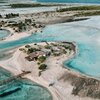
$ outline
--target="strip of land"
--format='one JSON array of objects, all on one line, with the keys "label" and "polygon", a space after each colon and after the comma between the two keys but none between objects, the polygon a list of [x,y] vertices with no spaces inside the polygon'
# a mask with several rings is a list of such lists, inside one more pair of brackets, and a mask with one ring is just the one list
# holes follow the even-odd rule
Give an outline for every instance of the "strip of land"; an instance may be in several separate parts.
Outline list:
[{"label": "strip of land", "polygon": [[20,3],[16,4],[10,4],[9,6],[12,8],[23,8],[36,7],[46,7],[59,6],[64,6],[64,4],[47,4],[35,3],[31,4],[33,3],[27,4],[23,3]]},{"label": "strip of land", "polygon": [[78,16],[76,17],[83,16],[87,16],[100,15],[100,6],[97,6],[93,5],[91,6],[83,6],[73,7],[61,8],[56,11],[61,12],[70,12],[68,11],[72,12],[76,12],[77,13],[73,16]]},{"label": "strip of land", "polygon": [[16,14],[7,14],[4,16],[1,15],[0,24],[1,29],[5,29],[10,31],[11,32],[10,36],[7,37],[1,40],[7,41],[14,40],[18,40],[18,39],[26,37],[34,33],[41,32],[42,32],[42,29],[47,25],[55,24],[59,23],[70,22],[84,20],[89,19],[87,18],[76,18],[72,16],[76,13],[67,14],[69,13],[65,12],[54,12],[50,11],[52,12],[43,12],[39,13],[27,14],[21,14],[20,16],[18,13],[16,17]]},{"label": "strip of land", "polygon": [[100,10],[100,6],[96,6],[92,5],[94,6],[82,6],[72,7],[62,8],[57,11],[63,12],[66,11],[75,11],[86,10],[84,11],[89,10]]}]

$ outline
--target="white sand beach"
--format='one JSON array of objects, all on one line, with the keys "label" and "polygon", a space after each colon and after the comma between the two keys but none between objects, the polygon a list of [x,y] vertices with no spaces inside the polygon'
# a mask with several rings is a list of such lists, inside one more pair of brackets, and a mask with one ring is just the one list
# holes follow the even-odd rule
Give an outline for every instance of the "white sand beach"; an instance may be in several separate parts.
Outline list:
[{"label": "white sand beach", "polygon": [[38,29],[36,29],[34,28],[29,31],[21,32],[15,32],[12,28],[8,27],[3,28],[5,27],[1,28],[9,31],[10,31],[10,35],[6,37],[3,41],[11,41],[16,40],[29,36],[35,32],[40,30]]}]

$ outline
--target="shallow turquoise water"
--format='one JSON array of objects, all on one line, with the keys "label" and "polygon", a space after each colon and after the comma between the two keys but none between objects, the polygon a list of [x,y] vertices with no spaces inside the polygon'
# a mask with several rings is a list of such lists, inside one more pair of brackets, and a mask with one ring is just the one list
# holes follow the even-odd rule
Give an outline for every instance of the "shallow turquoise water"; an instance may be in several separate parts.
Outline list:
[{"label": "shallow turquoise water", "polygon": [[5,30],[0,30],[0,40],[6,37],[10,34],[10,32]]},{"label": "shallow turquoise water", "polygon": [[83,21],[68,23],[59,24],[47,26],[43,31],[42,33],[32,34],[34,35],[24,38],[20,39],[20,40],[2,43],[0,43],[0,47],[1,49],[13,47],[19,46],[30,43],[35,42],[48,41],[66,41],[75,42],[77,46],[78,50],[78,52],[76,56],[68,62],[67,60],[64,64],[68,66],[68,67],[72,69],[83,73],[89,75],[97,77],[100,77],[100,44],[100,32],[99,25],[100,27],[100,22],[97,21],[100,20],[100,17],[98,16],[96,17],[92,17],[91,19]]},{"label": "shallow turquoise water", "polygon": [[[44,88],[28,80],[14,80],[14,81],[7,83],[9,84],[5,84],[2,86],[0,86],[0,94],[3,93],[3,91],[7,90],[5,91],[15,90],[15,88],[16,88],[20,89],[15,91],[17,92],[13,92],[8,95],[2,96],[0,95],[0,100],[52,100],[51,94]],[[0,69],[0,80],[2,80],[10,77],[11,76],[12,76],[10,73],[5,70],[1,68]]]},{"label": "shallow turquoise water", "polygon": [[[49,41],[64,41],[75,42],[77,47],[77,53],[74,58],[70,59],[69,61],[65,61],[64,63],[65,67],[68,67],[73,70],[89,75],[95,77],[100,77],[100,31],[99,27],[100,25],[100,21],[99,23],[100,17],[98,16],[96,17],[92,17],[91,19],[83,21],[68,23],[59,24],[47,26],[48,27],[44,28],[43,32],[41,33],[32,34],[31,36],[24,38],[23,38],[19,40],[8,42],[1,42],[0,45],[0,50],[9,48],[19,46],[30,43],[34,42]],[[32,99],[33,97],[44,93],[44,89],[36,90],[35,89],[35,94],[37,94],[32,97],[31,98],[32,94],[28,91],[30,91],[29,86],[31,89],[31,86],[29,85],[24,85],[24,83],[23,83],[20,85],[22,89],[20,93],[19,92],[11,95],[16,98],[15,94],[16,96],[17,94],[18,98],[21,98],[21,100],[26,100],[25,97],[30,97],[30,99],[28,100],[40,100],[38,99]],[[40,94],[38,94],[38,90],[40,91],[41,90]],[[48,98],[48,96],[41,95],[44,97],[46,97]],[[50,99],[39,99],[42,100],[48,100]],[[38,86],[34,88],[39,88]],[[3,99],[6,100],[10,100],[8,99]],[[25,93],[22,91],[26,91]],[[11,97],[6,97],[9,98]]]}]

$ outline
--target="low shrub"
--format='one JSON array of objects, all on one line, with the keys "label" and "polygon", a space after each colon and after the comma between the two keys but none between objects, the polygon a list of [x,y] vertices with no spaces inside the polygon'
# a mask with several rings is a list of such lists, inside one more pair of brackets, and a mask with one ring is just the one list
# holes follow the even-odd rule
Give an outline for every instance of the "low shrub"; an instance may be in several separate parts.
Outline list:
[{"label": "low shrub", "polygon": [[45,70],[47,67],[47,65],[45,64],[41,64],[39,67],[40,70]]},{"label": "low shrub", "polygon": [[44,56],[40,56],[38,59],[39,62],[43,63],[46,59],[46,57]]}]

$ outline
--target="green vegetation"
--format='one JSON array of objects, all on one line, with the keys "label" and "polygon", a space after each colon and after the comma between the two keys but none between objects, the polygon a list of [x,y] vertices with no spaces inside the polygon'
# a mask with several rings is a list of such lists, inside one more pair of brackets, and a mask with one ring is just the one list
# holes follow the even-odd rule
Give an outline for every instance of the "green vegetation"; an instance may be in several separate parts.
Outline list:
[{"label": "green vegetation", "polygon": [[25,45],[25,48],[30,48],[32,46],[28,45]]},{"label": "green vegetation", "polygon": [[63,54],[66,54],[67,52],[64,48],[62,51]]},{"label": "green vegetation", "polygon": [[49,6],[58,6],[58,4],[42,4],[38,3],[30,4],[25,4],[21,3],[19,4],[12,4],[8,5],[11,6],[13,8],[20,8],[33,7],[41,7],[46,6],[44,7]]},{"label": "green vegetation", "polygon": [[25,25],[26,27],[25,23],[21,22],[17,23],[15,26],[19,27],[18,28],[18,31],[21,32],[22,30],[26,30],[26,29]]},{"label": "green vegetation", "polygon": [[40,51],[38,49],[34,48],[30,48],[27,50],[27,54],[34,53],[32,52]]},{"label": "green vegetation", "polygon": [[[22,21],[17,21],[19,22],[15,21],[7,21],[6,23],[4,22],[0,22],[0,25],[4,26],[3,25],[5,26],[5,23],[7,27],[10,27],[14,29],[16,33],[17,32],[22,32],[27,30],[31,30],[33,27],[38,28],[40,28],[40,26],[43,27],[42,25],[36,24],[33,20],[29,19],[25,19]],[[17,16],[17,14],[7,14],[9,15],[5,15],[5,17],[3,17],[4,18],[8,18],[6,19],[11,18],[13,17],[11,16],[15,17],[13,16]],[[1,15],[1,19],[2,17]],[[19,15],[18,14],[18,16],[19,16]]]},{"label": "green vegetation", "polygon": [[56,11],[60,12],[68,11],[72,11],[85,10],[100,10],[100,6],[80,6],[76,7],[72,7],[66,8],[62,8]]},{"label": "green vegetation", "polygon": [[39,74],[37,75],[41,76],[42,72],[43,71],[39,71]]},{"label": "green vegetation", "polygon": [[20,48],[18,49],[24,53],[26,53],[26,50],[24,48]]},{"label": "green vegetation", "polygon": [[50,49],[52,47],[50,45],[46,45],[44,46],[46,49]]},{"label": "green vegetation", "polygon": [[52,46],[57,46],[59,44],[51,43]]},{"label": "green vegetation", "polygon": [[71,50],[72,47],[69,45],[63,45],[64,48],[67,49]]},{"label": "green vegetation", "polygon": [[60,56],[62,54],[58,52],[54,52],[53,55],[53,56],[57,57],[55,56]]},{"label": "green vegetation", "polygon": [[[4,18],[8,19],[11,18],[19,17],[19,14],[9,13],[11,14],[6,14]],[[1,16],[0,14],[0,18],[3,18],[2,14]]]},{"label": "green vegetation", "polygon": [[45,70],[47,67],[47,65],[45,64],[41,64],[39,67],[40,70]]},{"label": "green vegetation", "polygon": [[42,63],[38,62],[36,63],[39,65]]},{"label": "green vegetation", "polygon": [[0,15],[0,18],[2,18],[2,15]]},{"label": "green vegetation", "polygon": [[43,63],[46,59],[46,57],[44,56],[40,56],[38,59],[39,62]]},{"label": "green vegetation", "polygon": [[25,23],[30,23],[28,24],[32,23],[32,20],[31,19],[25,19]]},{"label": "green vegetation", "polygon": [[95,11],[91,12],[81,12],[77,14],[73,15],[78,17],[85,16],[91,16],[96,15],[100,15],[100,11]]},{"label": "green vegetation", "polygon": [[5,17],[5,18],[9,19],[10,18],[19,17],[19,14],[15,14],[11,13],[10,14],[6,14]]},{"label": "green vegetation", "polygon": [[20,51],[24,51],[26,49],[23,48],[19,48]]}]

